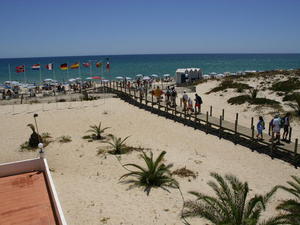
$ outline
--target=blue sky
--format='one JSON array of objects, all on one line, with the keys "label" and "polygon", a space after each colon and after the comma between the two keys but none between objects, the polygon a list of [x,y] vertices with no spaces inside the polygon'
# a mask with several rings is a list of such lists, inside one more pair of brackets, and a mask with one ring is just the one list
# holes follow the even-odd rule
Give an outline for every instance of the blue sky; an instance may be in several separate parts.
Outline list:
[{"label": "blue sky", "polygon": [[300,0],[148,0],[63,0],[0,0],[0,58],[13,57],[66,56],[76,55],[127,54],[180,53],[300,53]]}]

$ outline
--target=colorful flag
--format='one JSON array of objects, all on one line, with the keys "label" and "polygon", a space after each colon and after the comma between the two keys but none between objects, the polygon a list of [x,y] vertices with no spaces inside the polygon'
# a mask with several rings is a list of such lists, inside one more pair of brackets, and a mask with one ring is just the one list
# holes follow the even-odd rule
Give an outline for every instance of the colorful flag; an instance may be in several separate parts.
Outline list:
[{"label": "colorful flag", "polygon": [[65,62],[64,64],[61,64],[60,67],[61,70],[68,70],[68,66]]},{"label": "colorful flag", "polygon": [[110,67],[109,58],[107,58],[106,69],[109,73],[110,70]]},{"label": "colorful flag", "polygon": [[52,70],[53,68],[53,63],[48,63],[46,66],[47,71],[48,70]]},{"label": "colorful flag", "polygon": [[82,66],[86,67],[90,67],[90,63],[87,62],[82,64],[84,65]]},{"label": "colorful flag", "polygon": [[102,62],[97,62],[96,65],[96,67],[100,68],[101,66],[102,68]]},{"label": "colorful flag", "polygon": [[30,68],[33,70],[40,70],[40,64],[35,64]]},{"label": "colorful flag", "polygon": [[72,69],[76,69],[80,67],[80,64],[79,63],[75,63],[71,65],[70,68]]},{"label": "colorful flag", "polygon": [[18,67],[17,65],[16,70],[17,73],[24,72],[25,72],[25,66],[23,65],[19,66]]}]

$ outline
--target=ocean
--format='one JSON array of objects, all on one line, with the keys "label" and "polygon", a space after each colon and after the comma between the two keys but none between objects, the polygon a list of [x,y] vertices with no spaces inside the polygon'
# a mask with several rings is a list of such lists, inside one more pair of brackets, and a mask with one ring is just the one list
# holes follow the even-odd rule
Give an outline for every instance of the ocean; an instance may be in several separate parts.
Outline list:
[{"label": "ocean", "polygon": [[[254,70],[259,71],[281,69],[293,69],[300,68],[300,54],[156,54],[151,55],[123,55],[89,56],[48,57],[22,58],[4,58],[0,59],[0,83],[9,80],[9,64],[11,69],[11,80],[21,81],[36,82],[49,78],[61,81],[66,81],[71,78],[75,78],[79,77],[84,78],[91,76],[100,76],[106,79],[113,79],[117,76],[123,76],[134,77],[138,74],[148,75],[155,74],[161,76],[164,74],[174,75],[177,68],[199,67],[203,70],[204,74],[208,74],[212,72],[220,73],[227,72],[233,72],[249,70]],[[81,63],[80,69],[69,69],[68,72],[60,70],[59,65],[66,63],[70,65],[77,62]],[[25,65],[26,73],[16,73],[16,66]],[[54,71],[49,71],[44,67],[49,63],[54,63]],[[35,64],[41,64],[41,71],[33,70],[30,67]],[[109,58],[110,66],[110,72],[106,71],[105,66],[106,62],[106,58]],[[81,66],[85,62],[91,62],[93,67],[89,68]],[[103,64],[102,68],[96,68],[95,63],[102,60]]]}]

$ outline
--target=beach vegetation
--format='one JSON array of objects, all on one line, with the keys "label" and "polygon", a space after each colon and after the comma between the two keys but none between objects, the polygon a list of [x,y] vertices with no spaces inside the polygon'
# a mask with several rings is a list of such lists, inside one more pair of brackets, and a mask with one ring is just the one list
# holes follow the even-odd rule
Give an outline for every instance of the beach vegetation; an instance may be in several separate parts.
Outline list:
[{"label": "beach vegetation", "polygon": [[218,225],[222,224],[239,225],[258,225],[256,224],[273,225],[278,224],[276,219],[272,217],[269,221],[260,222],[262,212],[266,209],[267,204],[272,196],[275,192],[277,188],[274,188],[269,192],[264,195],[257,195],[257,194],[250,198],[249,195],[250,190],[247,182],[242,182],[236,177],[232,175],[226,175],[223,177],[216,173],[211,173],[211,175],[216,181],[209,181],[208,184],[215,192],[216,196],[210,196],[199,192],[191,191],[189,193],[196,197],[196,200],[190,200],[185,202],[185,209],[183,212],[183,216],[188,217],[198,217],[203,218],[211,222],[211,224]]},{"label": "beach vegetation", "polygon": [[[53,141],[51,136],[50,133],[42,133],[39,140],[41,141],[38,143],[42,142],[44,146],[45,147],[46,147]],[[26,151],[24,150],[31,151],[36,151],[38,149],[38,145],[34,146],[30,145],[30,141],[31,140],[27,141],[20,145],[20,151]],[[31,124],[33,127],[33,128],[35,127]]]},{"label": "beach vegetation", "polygon": [[300,116],[300,93],[298,94],[294,94],[295,102],[296,103],[292,103],[288,104],[289,106],[295,110],[295,112],[296,116]]},{"label": "beach vegetation", "polygon": [[27,126],[31,128],[32,132],[32,133],[29,139],[28,144],[31,148],[37,148],[39,143],[43,142],[42,141],[42,137],[36,132],[35,127],[33,124],[28,124]]},{"label": "beach vegetation", "polygon": [[235,82],[231,79],[227,79],[223,81],[219,84],[220,85],[216,87],[207,92],[206,93],[206,94],[210,94],[216,92],[223,91],[230,88],[233,89],[234,89],[239,92],[243,92],[244,90],[248,90],[253,88],[247,84],[243,83]]},{"label": "beach vegetation", "polygon": [[164,189],[168,191],[167,187],[178,188],[179,185],[176,180],[172,176],[170,169],[173,165],[171,164],[166,165],[163,163],[166,152],[162,151],[159,156],[155,159],[153,158],[153,154],[154,153],[150,152],[150,156],[143,152],[141,156],[145,163],[147,167],[138,166],[140,165],[130,163],[123,166],[126,167],[132,167],[138,170],[132,171],[123,175],[120,179],[130,177],[134,178],[126,181],[126,183],[130,183],[134,185],[134,186],[138,186],[145,187],[144,191],[149,195],[151,188],[155,187],[159,187]]},{"label": "beach vegetation", "polygon": [[294,93],[290,94],[286,94],[283,98],[282,100],[285,101],[295,101],[296,99],[297,93]]},{"label": "beach vegetation", "polygon": [[66,99],[62,98],[58,99],[57,98],[56,102],[66,102]]},{"label": "beach vegetation", "polygon": [[270,89],[274,91],[287,92],[292,92],[292,91],[300,89],[300,80],[298,78],[292,77],[285,81],[283,81],[275,82]]},{"label": "beach vegetation", "polygon": [[296,225],[300,225],[300,177],[294,176],[292,176],[293,181],[289,181],[287,182],[289,186],[277,186],[277,188],[281,189],[287,192],[293,196],[294,198],[289,199],[281,201],[281,202],[276,208],[277,210],[281,210],[283,213],[277,217],[281,220],[282,224]]},{"label": "beach vegetation", "polygon": [[125,143],[129,136],[126,137],[122,139],[122,138],[117,137],[113,135],[108,135],[111,137],[111,141],[107,142],[110,146],[110,150],[108,152],[111,154],[118,155],[128,153],[130,151],[128,147]]},{"label": "beach vegetation", "polygon": [[232,105],[240,105],[246,103],[247,103],[255,105],[263,105],[274,106],[278,106],[281,104],[278,101],[266,98],[257,98],[255,94],[257,93],[252,93],[252,96],[248,95],[243,95],[232,97],[227,100],[228,103]]},{"label": "beach vegetation", "polygon": [[183,168],[177,169],[171,173],[173,174],[171,175],[176,175],[182,178],[187,178],[191,177],[195,179],[197,176],[197,174],[191,170],[190,170],[185,167],[181,167]]},{"label": "beach vegetation", "polygon": [[63,143],[67,143],[72,141],[72,140],[71,136],[66,135],[62,135],[64,136],[60,136],[58,139],[58,142]]},{"label": "beach vegetation", "polygon": [[106,130],[110,128],[111,127],[107,127],[101,128],[101,123],[100,121],[98,126],[96,125],[91,125],[89,130],[87,132],[92,134],[90,136],[92,139],[99,140],[103,139],[102,133],[103,134],[105,131]]}]

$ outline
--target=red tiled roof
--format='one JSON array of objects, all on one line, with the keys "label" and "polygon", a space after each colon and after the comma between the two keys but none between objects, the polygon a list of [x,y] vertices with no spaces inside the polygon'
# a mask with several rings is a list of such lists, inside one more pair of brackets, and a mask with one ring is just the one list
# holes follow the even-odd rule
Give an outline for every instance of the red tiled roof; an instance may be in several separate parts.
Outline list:
[{"label": "red tiled roof", "polygon": [[56,225],[55,215],[52,207],[51,202],[48,191],[47,186],[43,172],[31,172],[28,173],[0,178],[0,224],[3,225]]}]

